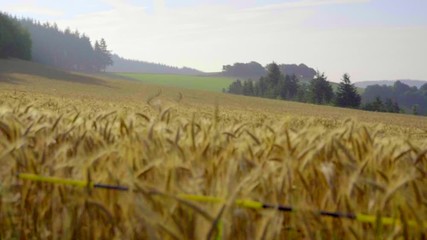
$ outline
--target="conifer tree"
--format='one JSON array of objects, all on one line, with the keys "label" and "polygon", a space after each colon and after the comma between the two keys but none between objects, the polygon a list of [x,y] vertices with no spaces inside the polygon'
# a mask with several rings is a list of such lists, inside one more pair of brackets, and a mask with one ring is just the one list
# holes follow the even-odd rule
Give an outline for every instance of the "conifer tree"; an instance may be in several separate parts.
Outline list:
[{"label": "conifer tree", "polygon": [[95,44],[95,51],[97,58],[97,63],[99,67],[99,69],[105,71],[106,67],[113,64],[111,57],[111,54],[107,47],[105,40],[102,38],[97,47],[96,45],[97,41]]},{"label": "conifer tree", "polygon": [[350,80],[350,77],[346,72],[343,76],[341,83],[339,84],[336,96],[336,105],[342,107],[358,108],[359,107],[361,102],[361,98],[359,94],[357,92],[357,88],[352,84]]},{"label": "conifer tree", "polygon": [[327,104],[331,102],[334,96],[333,90],[331,84],[327,81],[327,77],[323,74],[325,73],[320,74],[320,72],[317,72],[316,77],[311,80],[310,85],[310,94],[311,102],[315,103],[316,104]]}]

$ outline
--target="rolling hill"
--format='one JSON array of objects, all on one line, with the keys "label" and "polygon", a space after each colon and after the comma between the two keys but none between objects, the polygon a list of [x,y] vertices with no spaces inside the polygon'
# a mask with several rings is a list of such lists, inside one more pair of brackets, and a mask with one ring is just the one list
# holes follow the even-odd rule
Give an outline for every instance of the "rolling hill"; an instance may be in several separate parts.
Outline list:
[{"label": "rolling hill", "polygon": [[114,103],[126,101],[130,106],[139,105],[156,96],[157,101],[169,105],[176,105],[179,98],[179,105],[191,106],[200,109],[208,110],[213,112],[216,106],[238,114],[250,112],[254,114],[267,115],[272,118],[282,118],[288,116],[320,117],[336,121],[351,118],[365,122],[380,123],[425,128],[425,118],[415,116],[399,114],[379,113],[326,106],[284,101],[234,95],[202,90],[189,89],[160,85],[138,81],[126,81],[118,76],[91,75],[64,71],[42,65],[20,60],[0,60],[0,92],[15,92],[32,93],[74,99],[83,99],[87,98]]},{"label": "rolling hill", "polygon": [[113,65],[107,67],[106,71],[111,72],[124,72],[139,73],[162,74],[174,74],[195,75],[199,75],[204,74],[203,72],[192,68],[184,67],[180,68],[166,65],[162,64],[143,61],[126,59],[121,57],[116,54],[112,54],[112,59]]},{"label": "rolling hill", "polygon": [[412,86],[416,86],[418,88],[427,83],[427,80],[417,80],[403,79],[399,79],[397,80],[381,80],[369,81],[365,81],[355,82],[355,86],[362,88],[365,88],[370,85],[384,85],[391,86],[397,81],[399,81],[412,87]]}]

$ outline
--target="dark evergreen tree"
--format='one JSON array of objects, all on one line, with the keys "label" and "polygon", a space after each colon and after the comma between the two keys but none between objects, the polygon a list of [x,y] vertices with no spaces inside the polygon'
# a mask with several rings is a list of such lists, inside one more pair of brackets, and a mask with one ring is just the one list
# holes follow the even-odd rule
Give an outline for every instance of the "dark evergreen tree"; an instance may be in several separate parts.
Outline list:
[{"label": "dark evergreen tree", "polygon": [[347,73],[345,74],[344,74],[341,82],[338,87],[338,89],[336,95],[336,105],[342,107],[357,108],[360,106],[361,100],[361,96],[357,93],[357,89],[350,81],[350,77]]},{"label": "dark evergreen tree", "polygon": [[401,110],[397,102],[396,102],[389,98],[388,97],[385,101],[384,106],[384,111],[394,113],[399,113]]},{"label": "dark evergreen tree", "polygon": [[100,66],[100,70],[101,70],[105,71],[106,67],[113,64],[111,57],[111,54],[107,47],[105,40],[102,38],[99,43],[98,49],[95,45],[95,52],[97,59],[97,64],[98,62]]},{"label": "dark evergreen tree", "polygon": [[288,76],[285,76],[285,78],[281,78],[278,83],[276,87],[277,89],[278,96],[279,98],[284,100],[287,99],[288,95],[287,97],[287,90],[285,86],[285,81],[286,77]]},{"label": "dark evergreen tree", "polygon": [[249,96],[253,96],[254,94],[254,88],[253,81],[251,80],[246,80],[245,82],[244,80],[243,87],[243,95]]},{"label": "dark evergreen tree", "polygon": [[102,50],[98,41],[96,39],[94,46],[95,61],[94,62],[94,68],[98,70],[96,71],[100,71],[102,68],[102,61],[103,57],[102,54]]},{"label": "dark evergreen tree", "polygon": [[333,90],[331,84],[327,81],[327,77],[323,74],[325,73],[320,74],[318,71],[315,77],[315,78],[311,80],[310,85],[310,94],[311,102],[317,104],[327,104],[331,102],[334,96]]},{"label": "dark evergreen tree", "polygon": [[243,86],[240,80],[237,80],[235,81],[229,86],[228,93],[236,94],[240,95],[243,94]]},{"label": "dark evergreen tree", "polygon": [[388,97],[385,101],[384,106],[386,112],[394,112],[394,108],[392,100],[389,98]]},{"label": "dark evergreen tree", "polygon": [[383,103],[380,97],[376,97],[375,101],[373,103],[373,107],[374,111],[384,112],[385,110],[384,104]]},{"label": "dark evergreen tree", "polygon": [[386,111],[386,109],[380,97],[377,96],[375,99],[375,101],[364,104],[366,105],[362,108],[365,110],[371,111],[384,112]]},{"label": "dark evergreen tree", "polygon": [[280,70],[278,65],[274,62],[272,63],[267,65],[266,70],[267,68],[267,78],[266,76],[267,83],[270,87],[274,87],[278,85],[279,81],[283,78],[283,75]]},{"label": "dark evergreen tree", "polygon": [[285,77],[280,79],[277,87],[279,91],[280,98],[283,99],[288,100],[292,100],[296,97],[298,89],[298,80],[295,75],[289,76],[290,75],[286,75]]},{"label": "dark evergreen tree", "polygon": [[31,60],[31,48],[32,44],[31,39],[29,34],[19,23],[16,18],[13,18],[6,14],[0,12],[0,58],[18,58],[26,60]]},{"label": "dark evergreen tree", "polygon": [[309,85],[305,83],[302,83],[298,85],[297,93],[296,97],[297,101],[302,102],[309,102],[311,100],[310,97],[310,89]]},{"label": "dark evergreen tree", "polygon": [[266,79],[263,77],[261,77],[257,83],[255,85],[255,92],[256,96],[265,97],[268,87]]},{"label": "dark evergreen tree", "polygon": [[295,99],[296,96],[298,91],[298,77],[297,79],[296,75],[287,75],[286,74],[284,83],[284,87],[286,90],[286,99],[290,99],[289,100]]}]

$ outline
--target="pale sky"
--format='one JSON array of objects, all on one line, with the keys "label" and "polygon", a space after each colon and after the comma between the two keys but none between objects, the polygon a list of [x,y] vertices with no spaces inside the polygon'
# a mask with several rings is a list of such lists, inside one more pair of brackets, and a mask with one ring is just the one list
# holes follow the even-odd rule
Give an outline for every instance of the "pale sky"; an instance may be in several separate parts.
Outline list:
[{"label": "pale sky", "polygon": [[302,63],[326,73],[330,81],[338,82],[344,72],[348,72],[352,77],[352,81],[396,79],[414,79],[427,80],[427,0],[227,0],[75,0],[71,1],[51,0],[0,0],[0,11],[5,11],[14,15],[29,17],[43,21],[56,22],[60,28],[69,27],[89,36],[92,41],[102,38],[106,40],[109,49],[125,58],[161,63],[176,66],[186,66],[209,72],[221,71],[223,65],[238,62],[256,61],[264,65],[273,61],[280,63]]}]

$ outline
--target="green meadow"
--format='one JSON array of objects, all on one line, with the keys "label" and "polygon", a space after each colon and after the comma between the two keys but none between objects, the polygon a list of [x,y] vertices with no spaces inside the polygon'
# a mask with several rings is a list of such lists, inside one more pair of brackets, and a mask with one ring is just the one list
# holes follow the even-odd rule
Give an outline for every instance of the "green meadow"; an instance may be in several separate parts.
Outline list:
[{"label": "green meadow", "polygon": [[227,89],[230,84],[234,81],[234,79],[225,77],[199,76],[182,75],[166,74],[155,74],[133,73],[117,73],[117,75],[122,76],[128,78],[139,80],[144,83],[164,85],[183,88],[203,90],[221,92],[223,88]]}]

